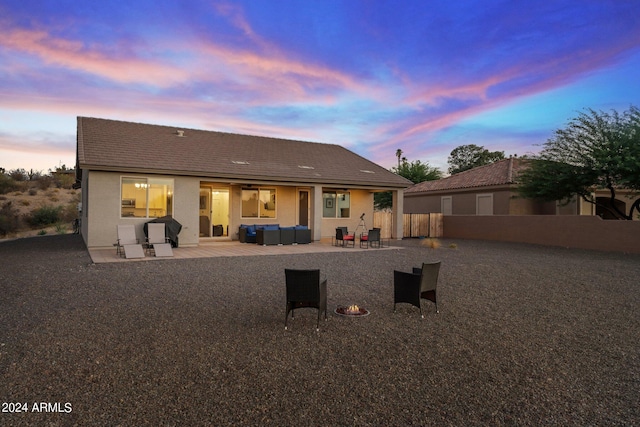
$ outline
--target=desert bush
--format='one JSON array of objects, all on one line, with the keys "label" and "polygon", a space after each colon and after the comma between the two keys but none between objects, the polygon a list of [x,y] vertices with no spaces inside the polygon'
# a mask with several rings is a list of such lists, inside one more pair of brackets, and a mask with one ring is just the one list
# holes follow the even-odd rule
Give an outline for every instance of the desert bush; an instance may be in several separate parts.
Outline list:
[{"label": "desert bush", "polygon": [[422,245],[428,247],[432,249],[436,249],[440,247],[441,245],[440,241],[438,239],[432,238],[427,238],[429,239],[425,239],[422,243]]},{"label": "desert bush", "polygon": [[39,189],[44,190],[46,190],[50,188],[54,183],[54,178],[51,178],[53,177],[46,175],[48,176],[41,176],[37,181]]},{"label": "desert bush", "polygon": [[31,204],[29,200],[28,200],[23,199],[18,202],[23,206],[29,206]]},{"label": "desert bush", "polygon": [[60,220],[64,222],[70,222],[77,218],[78,218],[77,202],[74,202],[62,207],[60,214]]},{"label": "desert bush", "polygon": [[66,174],[56,174],[54,179],[55,183],[58,188],[71,189],[73,185],[75,182],[75,177],[74,175]]},{"label": "desert bush", "polygon": [[30,188],[29,190],[29,194],[30,196],[34,196],[38,194],[38,189],[36,188]]},{"label": "desert bush", "polygon": [[456,243],[451,243],[449,246],[449,248],[453,249],[457,249],[457,247],[458,247]]},{"label": "desert bush", "polygon": [[16,169],[8,172],[8,175],[15,181],[27,181],[28,179],[28,173],[23,169]]},{"label": "desert bush", "polygon": [[33,226],[39,227],[40,226],[48,226],[56,223],[60,221],[60,215],[61,207],[59,206],[56,207],[52,206],[43,206],[43,207],[36,209],[29,214],[26,220]]},{"label": "desert bush", "polygon": [[6,194],[16,190],[18,186],[15,180],[14,180],[9,176],[4,174],[0,174],[0,194]]},{"label": "desert bush", "polygon": [[17,209],[13,207],[11,202],[5,202],[0,209],[0,235],[4,235],[3,236],[16,231],[19,227],[19,217]]},{"label": "desert bush", "polygon": [[55,230],[57,234],[66,234],[68,229],[66,225],[62,223],[57,223],[55,226]]}]

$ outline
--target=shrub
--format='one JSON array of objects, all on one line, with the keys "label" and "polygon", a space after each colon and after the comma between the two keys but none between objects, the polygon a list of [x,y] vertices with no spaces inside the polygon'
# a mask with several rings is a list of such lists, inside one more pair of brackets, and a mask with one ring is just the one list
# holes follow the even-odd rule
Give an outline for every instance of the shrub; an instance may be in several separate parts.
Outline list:
[{"label": "shrub", "polygon": [[432,249],[436,249],[440,247],[441,245],[440,241],[438,239],[432,238],[428,238],[423,241],[422,245],[428,247]]},{"label": "shrub", "polygon": [[48,226],[57,223],[60,219],[60,215],[61,207],[44,206],[31,212],[27,219],[28,222],[33,226]]},{"label": "shrub", "polygon": [[46,235],[47,233],[47,231],[45,230],[41,230],[39,231],[38,231],[37,235]]},{"label": "shrub", "polygon": [[29,189],[29,194],[30,196],[34,196],[38,194],[38,189],[36,188],[33,188]]},{"label": "shrub", "polygon": [[10,177],[9,176],[4,174],[0,174],[0,194],[6,194],[16,190],[18,187],[17,183]]},{"label": "shrub", "polygon": [[67,232],[67,226],[62,223],[57,223],[55,226],[55,230],[57,234],[66,234]]},{"label": "shrub", "polygon": [[451,243],[449,246],[449,248],[453,249],[457,249],[457,244],[455,243]]},{"label": "shrub", "polygon": [[54,179],[50,176],[43,176],[38,179],[37,184],[38,182],[38,186],[41,190],[45,190],[49,189],[54,182]]},{"label": "shrub", "polygon": [[30,205],[30,201],[28,200],[23,199],[18,202],[23,206],[28,206]]},{"label": "shrub", "polygon": [[18,211],[13,207],[11,202],[5,202],[0,209],[0,235],[6,235],[10,233],[14,232],[18,229],[19,225],[19,220]]}]

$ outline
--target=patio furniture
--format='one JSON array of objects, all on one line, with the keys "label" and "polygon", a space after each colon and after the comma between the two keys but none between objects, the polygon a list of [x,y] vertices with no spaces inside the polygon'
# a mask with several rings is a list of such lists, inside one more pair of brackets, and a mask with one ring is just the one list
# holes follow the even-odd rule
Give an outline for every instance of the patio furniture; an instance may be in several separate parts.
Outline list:
[{"label": "patio furniture", "polygon": [[435,303],[436,313],[439,312],[437,304],[437,283],[441,261],[431,263],[423,263],[421,268],[413,268],[412,274],[405,272],[394,270],[394,312],[396,312],[396,303],[408,303],[418,307],[422,318],[424,318],[421,305],[421,300],[426,299]]},{"label": "patio furniture", "polygon": [[311,228],[310,230],[307,226],[301,225],[296,225],[295,228],[295,243],[298,244],[310,244],[311,242]]},{"label": "patio furniture", "polygon": [[256,229],[256,241],[258,245],[277,245],[281,244],[280,240],[281,234],[279,226],[275,225],[276,226],[266,226]]},{"label": "patio furniture", "polygon": [[294,317],[294,310],[301,308],[315,308],[318,310],[317,321],[317,329],[319,332],[319,323],[323,311],[326,322],[327,318],[327,280],[320,281],[320,270],[303,270],[285,269],[286,291],[286,301],[285,330],[288,328],[287,323],[290,311],[292,320]]},{"label": "patio furniture", "polygon": [[379,228],[375,228],[371,230],[366,234],[360,234],[360,248],[366,247],[364,248],[374,247],[381,248],[380,230]]},{"label": "patio furniture", "polygon": [[140,258],[145,256],[142,250],[142,246],[136,236],[134,224],[121,224],[117,226],[117,241],[115,244],[118,255],[128,258]]},{"label": "patio furniture", "polygon": [[179,245],[178,236],[182,229],[182,224],[175,220],[171,215],[167,215],[167,216],[156,218],[144,224],[143,229],[146,236],[148,236],[148,228],[149,224],[156,223],[161,224],[165,224],[165,235],[170,243],[171,243],[171,247],[178,247]]},{"label": "patio furniture", "polygon": [[147,252],[153,252],[156,257],[167,256],[173,256],[173,254],[169,238],[165,234],[166,225],[163,223],[148,223]]},{"label": "patio furniture", "polygon": [[349,234],[346,227],[337,227],[336,229],[335,244],[336,246],[340,245],[344,247],[348,247],[350,242],[353,248],[355,246],[355,234]]},{"label": "patio furniture", "polygon": [[295,243],[295,227],[291,226],[293,227],[280,227],[280,244],[285,245],[291,245]]}]

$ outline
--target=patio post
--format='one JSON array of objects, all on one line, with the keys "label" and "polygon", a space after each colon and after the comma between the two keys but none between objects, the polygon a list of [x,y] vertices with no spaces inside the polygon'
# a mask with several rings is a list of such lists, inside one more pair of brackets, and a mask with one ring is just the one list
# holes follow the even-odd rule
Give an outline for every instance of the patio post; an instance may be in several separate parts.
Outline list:
[{"label": "patio post", "polygon": [[402,240],[403,236],[403,209],[404,195],[403,197],[404,190],[400,189],[392,191],[392,228],[391,232],[392,234],[391,238],[394,238],[398,240]]}]

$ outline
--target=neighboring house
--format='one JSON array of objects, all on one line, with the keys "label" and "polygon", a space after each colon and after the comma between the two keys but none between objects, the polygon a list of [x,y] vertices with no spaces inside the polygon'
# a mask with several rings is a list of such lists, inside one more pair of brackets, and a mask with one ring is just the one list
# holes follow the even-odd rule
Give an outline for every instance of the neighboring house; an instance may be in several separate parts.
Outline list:
[{"label": "neighboring house", "polygon": [[[438,180],[422,182],[404,190],[404,213],[442,213],[446,215],[599,215],[606,219],[610,219],[611,215],[608,211],[580,199],[575,200],[565,205],[554,202],[544,202],[523,198],[517,192],[517,176],[527,165],[528,159],[509,158],[487,165],[478,167]],[[616,204],[625,212],[633,202],[632,194],[623,190],[617,193]],[[601,204],[611,203],[608,190],[598,190],[593,193]]]},{"label": "neighboring house", "polygon": [[525,160],[510,158],[487,165],[478,167],[437,180],[418,183],[405,190],[404,213],[442,213],[446,215],[515,215],[538,214],[556,214],[556,208],[555,203],[540,203],[518,197],[516,178],[519,171],[525,167]]},{"label": "neighboring house", "polygon": [[338,145],[306,142],[82,117],[78,117],[77,142],[77,178],[82,191],[81,233],[88,247],[108,247],[115,243],[117,224],[136,224],[138,237],[143,239],[143,224],[155,218],[170,215],[183,225],[179,240],[181,246],[196,246],[201,238],[237,239],[239,225],[247,224],[307,225],[312,231],[313,240],[332,237],[337,226],[345,226],[354,231],[363,212],[371,227],[373,219],[373,192],[392,191],[394,195],[394,218],[398,219],[393,227],[392,238],[402,238],[403,191],[411,182]]}]

